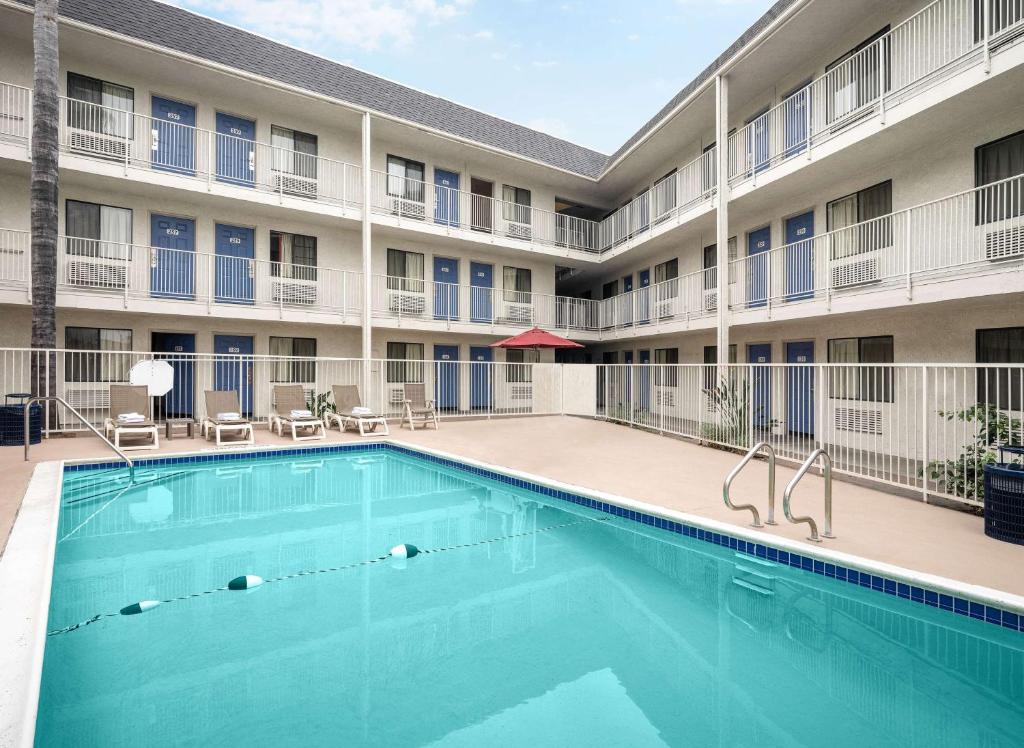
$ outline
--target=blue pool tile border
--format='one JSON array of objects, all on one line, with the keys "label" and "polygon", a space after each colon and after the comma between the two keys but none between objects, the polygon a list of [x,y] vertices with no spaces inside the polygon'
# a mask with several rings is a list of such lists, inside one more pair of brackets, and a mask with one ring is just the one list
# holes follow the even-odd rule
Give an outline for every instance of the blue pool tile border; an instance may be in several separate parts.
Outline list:
[{"label": "blue pool tile border", "polygon": [[[469,464],[388,442],[369,442],[248,451],[227,451],[177,457],[154,457],[134,459],[135,467],[266,459],[352,452],[389,451],[416,458],[638,523],[726,548],[741,553],[903,599],[1018,632],[1024,632],[1024,615],[964,598],[863,571],[710,530],[694,525],[649,514]],[[124,467],[123,461],[65,464],[65,473]]]}]

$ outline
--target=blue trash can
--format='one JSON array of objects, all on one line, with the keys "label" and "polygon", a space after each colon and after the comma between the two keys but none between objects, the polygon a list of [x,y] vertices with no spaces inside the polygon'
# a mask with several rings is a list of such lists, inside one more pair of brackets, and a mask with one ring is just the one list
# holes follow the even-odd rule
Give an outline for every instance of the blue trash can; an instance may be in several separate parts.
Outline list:
[{"label": "blue trash can", "polygon": [[1003,451],[1013,454],[1024,454],[1024,447],[1012,446],[1002,446],[1000,450],[1000,462],[984,466],[984,511],[986,535],[1007,542],[1024,545],[1024,464],[1004,462]]},{"label": "blue trash can", "polygon": [[[27,402],[32,397],[31,393],[10,393],[5,396],[5,404],[0,407],[0,446],[19,446],[24,445],[24,415]],[[41,442],[42,432],[43,408],[38,403],[31,406],[29,420],[29,435],[31,444],[37,444]],[[20,401],[12,404],[11,400]]]}]

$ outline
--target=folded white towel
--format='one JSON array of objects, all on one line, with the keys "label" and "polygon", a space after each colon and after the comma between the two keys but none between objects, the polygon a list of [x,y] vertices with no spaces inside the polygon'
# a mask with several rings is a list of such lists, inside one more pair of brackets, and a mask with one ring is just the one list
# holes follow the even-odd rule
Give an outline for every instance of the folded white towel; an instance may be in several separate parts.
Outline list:
[{"label": "folded white towel", "polygon": [[221,421],[234,420],[240,420],[240,413],[234,412],[220,412],[216,414],[216,419]]},{"label": "folded white towel", "polygon": [[356,406],[351,409],[351,413],[354,415],[372,415],[372,410],[366,407],[362,406]]},{"label": "folded white towel", "polygon": [[134,413],[124,413],[118,415],[118,421],[122,423],[136,423],[146,421],[146,417],[141,414],[132,412]]},{"label": "folded white towel", "polygon": [[290,411],[291,418],[312,418],[313,416],[312,412],[307,409],[294,409]]}]

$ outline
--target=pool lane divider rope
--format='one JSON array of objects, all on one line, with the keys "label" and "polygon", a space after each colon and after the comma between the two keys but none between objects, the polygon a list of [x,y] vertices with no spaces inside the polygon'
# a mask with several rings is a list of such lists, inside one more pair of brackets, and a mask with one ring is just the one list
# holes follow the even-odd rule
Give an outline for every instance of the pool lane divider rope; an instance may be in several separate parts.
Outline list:
[{"label": "pool lane divider rope", "polygon": [[392,559],[402,561],[419,556],[465,549],[548,532],[582,524],[610,522],[614,517],[588,517],[532,530],[466,543],[436,548],[422,549],[408,543],[396,545],[386,554],[373,558],[334,567],[300,571],[265,579],[256,575],[248,574],[236,577],[223,586],[203,591],[161,600],[144,600],[129,604],[116,612],[101,613],[74,624],[47,632],[47,636],[54,636],[71,632],[107,618],[136,615],[146,612],[163,604],[184,601],[226,591],[253,590],[263,585],[321,574],[343,571],[376,564]]}]

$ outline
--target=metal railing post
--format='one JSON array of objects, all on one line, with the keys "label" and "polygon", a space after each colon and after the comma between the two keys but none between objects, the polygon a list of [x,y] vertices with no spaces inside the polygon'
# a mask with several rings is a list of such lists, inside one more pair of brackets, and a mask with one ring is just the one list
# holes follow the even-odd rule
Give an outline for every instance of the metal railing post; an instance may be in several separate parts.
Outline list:
[{"label": "metal railing post", "polygon": [[[722,495],[725,506],[734,511],[749,510],[753,516],[752,527],[759,528],[768,525],[775,525],[774,515],[775,493],[775,477],[776,453],[773,447],[765,441],[760,441],[749,450],[741,460],[730,472],[723,483]],[[762,525],[758,509],[752,504],[733,504],[730,495],[731,486],[734,480],[743,469],[762,449],[766,451],[768,456],[768,511],[767,520]]]}]

